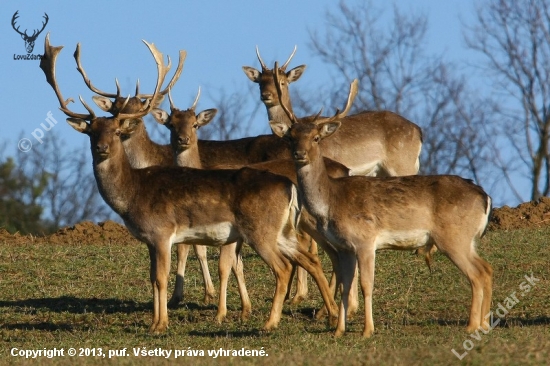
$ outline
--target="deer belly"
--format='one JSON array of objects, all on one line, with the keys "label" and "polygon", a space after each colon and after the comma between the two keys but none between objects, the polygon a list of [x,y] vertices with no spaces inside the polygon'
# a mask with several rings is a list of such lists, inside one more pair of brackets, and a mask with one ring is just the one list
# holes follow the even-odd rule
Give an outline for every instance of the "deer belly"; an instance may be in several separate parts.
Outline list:
[{"label": "deer belly", "polygon": [[201,244],[203,245],[218,246],[234,242],[238,239],[238,234],[232,223],[228,222],[219,223],[208,225],[202,225],[180,229],[173,235],[172,243]]},{"label": "deer belly", "polygon": [[425,230],[411,230],[407,231],[381,231],[375,240],[375,246],[377,250],[391,249],[394,250],[412,250],[426,245],[430,239],[429,231]]}]

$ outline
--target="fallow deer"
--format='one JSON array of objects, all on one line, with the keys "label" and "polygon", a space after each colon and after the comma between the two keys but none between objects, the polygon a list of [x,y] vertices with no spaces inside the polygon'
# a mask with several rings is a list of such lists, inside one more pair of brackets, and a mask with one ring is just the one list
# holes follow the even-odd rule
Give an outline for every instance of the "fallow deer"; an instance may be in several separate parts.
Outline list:
[{"label": "fallow deer", "polygon": [[[324,155],[349,167],[354,175],[379,176],[400,176],[417,174],[419,169],[419,157],[422,145],[422,136],[421,129],[415,124],[401,116],[389,111],[367,111],[342,118],[342,126],[331,140],[322,141]],[[260,97],[266,108],[269,121],[281,121],[289,126],[291,122],[281,106],[283,104],[293,113],[289,89],[289,84],[298,80],[304,72],[306,65],[300,65],[287,72],[286,70],[296,51],[296,47],[283,65],[275,70],[267,67],[260,55],[258,47],[256,47],[256,54],[261,67],[261,71],[249,66],[243,66],[243,70],[248,78],[259,85]],[[436,249],[435,247],[427,253],[422,248],[416,253],[424,257],[431,272],[431,257]],[[350,309],[354,313],[357,306],[357,288],[353,286]],[[275,72],[281,83],[281,92],[278,94],[274,79]]]},{"label": "fallow deer", "polygon": [[[160,91],[157,100],[151,100],[152,94],[143,94],[139,92],[139,79],[136,85],[135,95],[129,99],[122,96],[120,86],[117,79],[115,79],[116,93],[105,92],[93,85],[81,63],[80,56],[81,51],[79,42],[74,53],[77,69],[89,89],[97,95],[92,97],[97,106],[104,111],[114,115],[120,112],[125,113],[135,113],[146,109],[151,102],[155,106],[159,105],[162,99],[175,84],[181,75],[187,51],[181,50],[179,54],[179,61],[175,72],[167,87]],[[141,119],[134,119],[127,130],[128,134],[122,135],[124,149],[133,168],[143,168],[151,166],[170,166],[174,165],[170,146],[158,144],[151,140]],[[174,291],[168,305],[175,308],[183,299],[183,290],[187,258],[191,245],[179,244],[177,248],[177,271]],[[250,303],[244,282],[244,275],[235,256],[235,250],[234,246],[225,246],[221,248],[220,260],[225,265],[233,263],[232,269],[239,283],[239,288],[245,292],[240,292],[242,302],[246,305],[242,312],[244,319],[250,311]],[[198,245],[193,245],[203,276],[205,294],[203,301],[207,304],[213,301],[215,294],[215,289],[209,272],[206,246]]]},{"label": "fallow deer", "polygon": [[[170,132],[170,141],[173,153],[178,166],[198,168],[203,168],[200,158],[198,140],[198,129],[208,124],[217,113],[217,109],[208,109],[196,114],[195,110],[200,94],[200,88],[192,106],[185,110],[180,110],[174,105],[170,92],[168,93],[170,104],[170,113],[159,108],[154,108],[151,113],[157,122],[168,128]],[[295,170],[291,159],[268,160],[270,161],[251,164],[243,164],[220,165],[209,167],[213,169],[238,169],[245,166],[256,169],[265,170],[275,174],[283,175],[289,179],[295,184],[297,183]],[[333,177],[341,177],[349,175],[349,169],[341,164],[327,158],[324,158],[329,174]],[[305,230],[299,230],[298,237],[303,249],[308,251],[309,247],[310,236],[306,233]],[[297,292],[295,297],[291,300],[291,304],[297,304],[301,299],[296,298],[302,295]],[[221,286],[225,288],[227,285],[227,279],[224,281],[220,280]],[[303,280],[304,276],[297,281]],[[226,292],[220,290],[221,294]]]},{"label": "fallow deer", "polygon": [[[342,335],[345,331],[349,292],[356,265],[359,265],[361,286],[365,307],[364,337],[370,337],[374,331],[372,312],[372,296],[376,250],[389,249],[404,250],[435,246],[452,261],[469,280],[472,291],[472,300],[467,331],[472,332],[482,326],[486,328],[485,315],[489,313],[492,294],[492,267],[476,253],[476,242],[485,232],[491,208],[491,199],[482,189],[471,181],[455,176],[414,176],[381,178],[356,176],[333,179],[328,175],[322,160],[325,139],[335,136],[357,93],[357,80],[351,84],[347,103],[343,111],[329,118],[316,116],[298,119],[282,104],[292,125],[277,121],[271,123],[274,133],[290,142],[297,175],[300,200],[317,221],[317,229],[338,253],[339,264],[337,272],[338,281],[343,287],[336,337]],[[274,78],[280,92],[283,88],[279,83],[276,73]]]},{"label": "fallow deer", "polygon": [[[293,262],[305,267],[316,280],[331,315],[335,317],[336,305],[331,295],[318,258],[300,250],[296,241],[295,228],[298,217],[298,207],[296,187],[287,178],[258,170],[246,168],[238,170],[203,170],[179,167],[150,167],[142,169],[132,168],[123,148],[120,137],[133,119],[142,117],[150,111],[151,105],[143,111],[129,114],[119,113],[111,117],[96,117],[92,109],[80,98],[89,114],[74,113],[67,106],[71,99],[64,100],[55,79],[55,61],[62,47],[47,47],[40,64],[48,82],[52,86],[64,113],[70,117],[66,120],[75,130],[89,136],[95,177],[100,193],[109,206],[121,217],[132,234],[148,246],[151,264],[150,277],[153,290],[153,319],[150,329],[151,333],[162,333],[168,328],[167,299],[167,286],[170,264],[170,250],[173,243],[184,242],[220,246],[236,241],[250,245],[268,265],[275,275],[276,287],[269,319],[264,326],[265,330],[275,329],[280,321],[283,303]],[[153,99],[157,96],[168,69],[164,64],[162,55],[153,44],[146,44],[157,62],[158,76]]]},{"label": "fallow deer", "polygon": [[[343,164],[351,169],[353,175],[382,176],[400,176],[417,174],[419,169],[419,157],[422,145],[422,136],[421,129],[415,124],[401,116],[388,111],[370,111],[347,116],[341,120],[342,126],[333,138],[322,143],[324,155]],[[259,85],[261,101],[265,104],[270,121],[280,121],[290,126],[291,122],[281,106],[282,102],[292,113],[292,106],[290,102],[289,84],[297,80],[302,75],[305,64],[286,72],[286,68],[295,54],[296,48],[285,63],[276,70],[272,70],[267,67],[261,58],[257,47],[256,49],[257,56],[262,68],[262,72],[246,65],[243,69],[248,78]],[[279,95],[273,80],[275,73],[281,82],[281,91]]]}]

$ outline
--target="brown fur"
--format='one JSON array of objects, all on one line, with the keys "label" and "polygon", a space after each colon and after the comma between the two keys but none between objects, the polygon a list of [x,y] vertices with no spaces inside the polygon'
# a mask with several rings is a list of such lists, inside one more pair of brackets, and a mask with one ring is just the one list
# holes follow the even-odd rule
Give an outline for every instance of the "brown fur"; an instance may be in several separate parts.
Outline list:
[{"label": "brown fur", "polygon": [[305,266],[316,279],[333,317],[335,304],[329,293],[328,284],[322,273],[315,272],[313,265],[320,266],[318,259],[300,251],[294,256],[285,249],[293,239],[284,227],[292,219],[289,210],[293,187],[292,183],[285,178],[268,172],[245,168],[238,170],[202,170],[178,167],[152,167],[141,169],[132,169],[125,154],[119,136],[125,129],[116,118],[96,118],[89,125],[82,119],[71,118],[67,121],[77,130],[89,135],[94,163],[94,171],[100,192],[105,201],[120,215],[133,235],[148,245],[151,262],[151,282],[153,286],[154,300],[153,320],[150,331],[154,333],[164,332],[168,325],[167,306],[167,287],[170,258],[171,237],[176,231],[191,228],[199,229],[205,225],[220,223],[229,223],[232,229],[227,236],[215,239],[208,237],[209,230],[196,239],[191,238],[186,242],[220,246],[235,241],[246,242],[261,256],[275,274],[277,284],[270,317],[264,328],[268,330],[277,327],[281,314],[282,306],[293,262]]},{"label": "brown fur", "polygon": [[356,260],[359,265],[361,286],[365,303],[365,321],[363,336],[368,337],[372,335],[374,328],[372,317],[372,295],[375,251],[380,247],[388,249],[413,249],[419,245],[425,245],[428,252],[434,245],[451,260],[468,278],[472,287],[472,301],[468,331],[473,331],[482,326],[486,327],[484,316],[489,312],[492,292],[492,267],[475,252],[475,243],[485,230],[490,209],[490,198],[480,187],[467,180],[454,176],[418,176],[375,178],[357,176],[334,179],[328,175],[321,160],[322,140],[331,136],[341,124],[331,119],[320,119],[314,124],[301,120],[288,129],[280,126],[279,134],[291,142],[298,178],[299,192],[305,205],[317,222],[317,229],[339,254],[338,278],[343,289],[338,326],[336,336],[344,334],[348,305],[348,298]]},{"label": "brown fur", "polygon": [[[152,113],[156,120],[170,130],[170,139],[175,160],[179,166],[202,168],[199,153],[197,130],[211,121],[213,110],[207,110],[195,115],[194,109],[180,110],[171,105],[170,114],[157,108]],[[255,169],[264,170],[287,177],[296,184],[296,175],[292,161],[288,159],[280,159],[252,164],[235,164],[217,165],[209,168],[218,169],[237,169],[247,166]],[[297,280],[297,292],[291,303],[295,304],[304,299],[307,294],[307,274],[303,268],[299,266]],[[326,158],[324,159],[330,175],[336,177],[349,176],[349,169],[341,164]],[[298,238],[302,249],[307,251],[311,246],[311,251],[317,252],[316,245],[305,232],[300,232]],[[226,287],[226,282],[222,281],[221,285]],[[333,286],[331,282],[331,291]]]}]

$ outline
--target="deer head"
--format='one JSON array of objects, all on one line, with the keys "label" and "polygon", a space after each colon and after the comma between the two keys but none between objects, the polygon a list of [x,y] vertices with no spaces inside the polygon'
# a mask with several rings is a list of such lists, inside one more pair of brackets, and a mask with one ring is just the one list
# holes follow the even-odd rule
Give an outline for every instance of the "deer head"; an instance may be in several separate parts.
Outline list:
[{"label": "deer head", "polygon": [[285,63],[279,68],[271,70],[265,64],[261,58],[258,47],[256,47],[256,53],[262,68],[261,71],[248,66],[242,66],[243,70],[249,79],[254,82],[259,84],[260,92],[260,98],[267,108],[279,105],[279,98],[277,98],[277,91],[275,86],[273,77],[275,73],[278,74],[284,90],[284,100],[288,99],[288,84],[298,80],[301,76],[307,65],[301,65],[286,72],[286,68],[293,57],[297,49],[295,45],[294,50]]},{"label": "deer head", "polygon": [[[322,109],[318,114],[298,119],[291,110],[286,103],[281,101],[281,106],[287,115],[292,124],[290,127],[282,121],[270,121],[270,125],[274,133],[280,137],[287,139],[291,143],[292,155],[296,164],[301,165],[307,165],[310,161],[312,150],[320,156],[318,144],[324,139],[332,135],[337,131],[341,124],[340,120],[348,114],[351,108],[358,91],[358,82],[355,78],[350,86],[347,102],[342,113],[338,108],[332,117],[320,117]],[[284,90],[281,81],[275,73],[274,76],[274,81],[279,97]],[[277,68],[277,61],[274,66]]]},{"label": "deer head", "polygon": [[45,20],[40,30],[35,29],[32,35],[28,35],[26,30],[23,32],[19,31],[19,25],[16,29],[16,21],[19,16],[17,10],[12,18],[11,24],[14,30],[21,35],[22,39],[25,41],[25,45],[27,53],[32,53],[34,48],[35,42],[38,36],[44,29],[47,24],[49,19],[47,14],[44,15]]},{"label": "deer head", "polygon": [[174,106],[170,90],[168,93],[170,104],[170,114],[159,108],[154,108],[151,113],[157,122],[167,127],[170,131],[170,139],[171,145],[176,152],[181,152],[193,146],[196,146],[198,141],[197,130],[201,127],[209,123],[216,115],[218,109],[208,109],[196,114],[195,110],[200,96],[200,87],[198,93],[191,107],[186,110],[181,110]]},{"label": "deer head", "polygon": [[[69,117],[67,121],[73,128],[79,132],[87,134],[90,138],[92,149],[92,153],[95,163],[108,159],[111,154],[120,152],[122,148],[122,144],[116,141],[121,134],[125,133],[132,120],[140,118],[149,113],[152,107],[151,102],[145,109],[132,113],[121,113],[120,111],[124,109],[131,96],[128,96],[118,112],[111,117],[96,117],[93,111],[80,96],[80,100],[89,113],[87,114],[75,113],[68,108],[68,103],[75,101],[71,98],[65,100],[62,95],[57,83],[55,73],[55,66],[57,57],[63,46],[54,47],[50,45],[48,33],[45,40],[45,46],[44,57],[41,59],[40,66],[45,74],[47,82],[51,85],[57,97],[60,104],[60,109]],[[154,93],[150,96],[153,100],[158,96],[160,88],[170,68],[170,64],[164,65],[162,53],[156,49],[156,46],[143,41],[151,52],[157,64],[158,73],[157,82]]]}]

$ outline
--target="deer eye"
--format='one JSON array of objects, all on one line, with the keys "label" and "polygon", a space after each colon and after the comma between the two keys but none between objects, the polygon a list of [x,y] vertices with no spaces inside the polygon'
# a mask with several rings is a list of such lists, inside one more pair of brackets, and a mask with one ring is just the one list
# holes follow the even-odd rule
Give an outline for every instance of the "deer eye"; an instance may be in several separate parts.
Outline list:
[{"label": "deer eye", "polygon": [[121,130],[117,129],[115,132],[116,137],[117,136],[120,136],[121,134]]},{"label": "deer eye", "polygon": [[198,129],[199,128],[199,124],[198,123],[194,123],[196,124],[193,124],[193,128]]},{"label": "deer eye", "polygon": [[320,140],[320,136],[318,135],[316,135],[313,139],[314,142],[318,143]]}]

